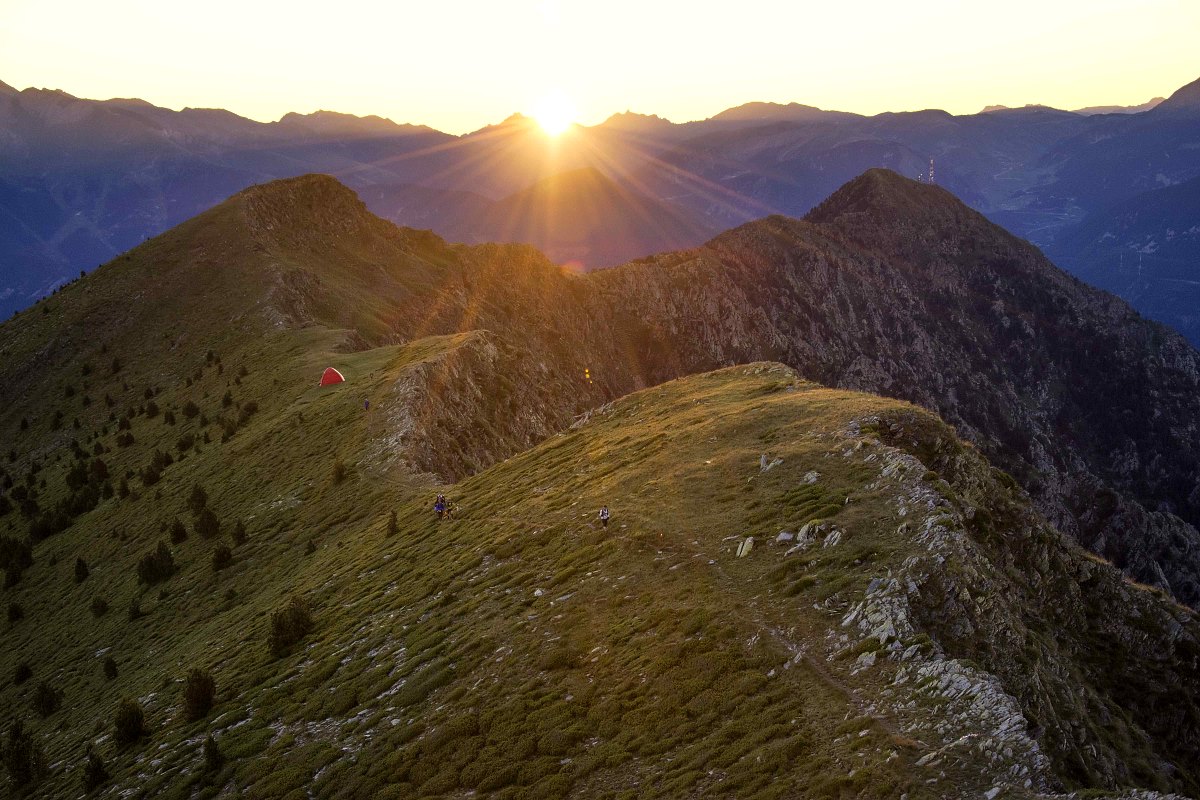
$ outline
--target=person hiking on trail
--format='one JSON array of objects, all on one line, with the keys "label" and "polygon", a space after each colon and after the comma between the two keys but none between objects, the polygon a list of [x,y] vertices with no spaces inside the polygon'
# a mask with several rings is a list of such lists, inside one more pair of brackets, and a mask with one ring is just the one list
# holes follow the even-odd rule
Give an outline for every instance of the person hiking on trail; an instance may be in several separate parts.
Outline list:
[{"label": "person hiking on trail", "polygon": [[364,399],[364,411],[369,411],[370,406],[370,402],[369,399]]},{"label": "person hiking on trail", "polygon": [[610,513],[608,508],[605,504],[600,510],[599,515],[599,519],[603,527],[606,529],[609,521]]},{"label": "person hiking on trail", "polygon": [[443,502],[445,502],[445,519],[452,519],[453,515],[456,510],[456,506],[447,499]]},{"label": "person hiking on trail", "polygon": [[438,494],[435,500],[434,509],[437,515],[438,519],[442,519],[447,510],[447,504],[444,495]]}]

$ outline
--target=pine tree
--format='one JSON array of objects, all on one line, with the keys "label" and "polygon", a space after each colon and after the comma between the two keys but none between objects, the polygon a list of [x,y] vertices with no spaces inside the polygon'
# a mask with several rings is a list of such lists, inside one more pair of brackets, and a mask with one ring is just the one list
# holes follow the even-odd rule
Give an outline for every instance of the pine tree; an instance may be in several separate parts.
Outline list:
[{"label": "pine tree", "polygon": [[85,793],[90,793],[108,781],[110,777],[101,759],[89,745],[84,765],[81,772],[81,783]]},{"label": "pine tree", "polygon": [[216,687],[214,679],[210,673],[198,668],[193,668],[187,675],[183,691],[183,711],[185,719],[189,722],[194,722],[207,716],[213,705]]}]

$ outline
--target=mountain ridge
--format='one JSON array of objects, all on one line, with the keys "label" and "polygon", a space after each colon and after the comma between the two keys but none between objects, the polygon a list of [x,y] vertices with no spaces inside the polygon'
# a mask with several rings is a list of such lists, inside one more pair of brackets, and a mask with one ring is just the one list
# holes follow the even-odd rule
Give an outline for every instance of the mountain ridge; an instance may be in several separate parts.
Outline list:
[{"label": "mountain ridge", "polygon": [[[535,431],[550,432],[592,404],[685,374],[763,358],[782,361],[824,384],[898,397],[935,410],[1030,490],[1049,519],[1144,582],[1160,586],[1191,604],[1200,599],[1200,541],[1196,487],[1187,481],[1200,454],[1187,446],[1200,423],[1195,392],[1200,376],[1198,354],[1176,335],[1139,319],[1127,305],[1055,269],[1034,247],[999,229],[943,189],[875,170],[849,183],[806,222],[776,216],[723,233],[701,248],[662,255],[583,277],[567,275],[533,248],[491,245],[465,250],[430,235],[401,231],[369,214],[350,190],[326,177],[278,183],[244,195],[292,214],[284,225],[273,209],[261,229],[276,242],[273,226],[288,232],[283,249],[295,266],[280,276],[275,296],[289,318],[353,329],[360,348],[428,335],[458,335],[466,319],[491,330],[527,327],[520,347],[560,366],[553,392],[580,392],[577,402],[541,412],[511,441],[500,419],[490,441],[530,445]],[[300,267],[295,252],[338,264],[373,288],[366,297],[320,266]],[[577,353],[559,353],[542,338],[552,331],[576,331]],[[449,263],[469,252],[475,266],[421,275],[432,264]],[[583,391],[571,380],[591,364],[609,364]],[[397,259],[416,272],[380,274],[375,262]],[[600,305],[582,300],[585,290],[606,298]],[[345,214],[324,217],[322,205],[344,208]],[[516,281],[503,264],[523,264]],[[337,219],[354,219],[353,235]],[[613,341],[597,335],[606,329],[617,333]],[[510,353],[509,369],[524,371]],[[327,235],[309,235],[331,224]]]},{"label": "mountain ridge", "polygon": [[[418,128],[364,135],[351,129],[319,134],[216,112],[123,107],[32,90],[0,96],[0,113],[13,120],[0,144],[0,211],[15,221],[0,233],[0,261],[13,266],[0,289],[0,310],[7,314],[65,282],[251,184],[311,172],[333,173],[367,198],[373,209],[399,224],[436,229],[442,236],[474,242],[503,238],[503,229],[490,219],[491,205],[554,174],[592,166],[629,191],[648,197],[660,214],[702,223],[688,242],[669,237],[615,254],[588,268],[659,250],[698,245],[715,232],[772,213],[802,217],[841,185],[874,165],[912,176],[924,174],[935,159],[937,181],[992,219],[1044,248],[1069,266],[1083,255],[1067,247],[1088,215],[1162,185],[1182,182],[1200,175],[1188,113],[1086,115],[1042,109],[955,116],[936,111],[796,120],[661,122],[577,127],[554,142],[532,123],[458,137]],[[1200,329],[1162,297],[1190,298],[1192,284],[1157,283],[1149,292],[1125,292],[1145,314],[1178,326],[1195,343]],[[535,243],[549,250],[604,252],[611,249],[597,224],[584,243],[545,235]],[[636,225],[634,208],[609,204],[616,225]]]},{"label": "mountain ridge", "polygon": [[[459,245],[373,217],[353,191],[328,176],[306,176],[252,188],[133,250],[0,327],[0,427],[17,456],[2,463],[4,553],[10,614],[0,661],[9,676],[24,662],[34,679],[0,685],[5,730],[48,691],[63,703],[26,727],[53,767],[38,790],[75,794],[89,749],[110,771],[100,793],[413,796],[484,791],[509,796],[856,795],[897,799],[1000,794],[1030,800],[1077,791],[1139,800],[1198,788],[1200,627],[1195,614],[1083,551],[1045,521],[1020,486],[934,414],[903,401],[810,383],[870,386],[894,395],[922,390],[990,450],[988,420],[1030,398],[986,391],[993,380],[1009,391],[1022,377],[996,358],[989,373],[958,353],[970,344],[990,355],[1011,345],[988,331],[1047,322],[1009,296],[1026,277],[1045,290],[1047,265],[963,206],[964,230],[922,221],[946,217],[942,190],[878,172],[834,195],[820,222],[773,217],[725,233],[703,246],[583,275],[563,270],[527,245]],[[1188,355],[1171,339],[1144,355],[1098,354],[1112,382],[1132,363],[1168,413],[1186,417],[1152,359]],[[1069,333],[1107,300],[1061,274],[1062,298],[1051,305]],[[272,618],[297,600],[311,622],[290,647],[268,648]],[[145,711],[145,739],[118,747],[112,722],[122,694]],[[1075,470],[1089,453],[1032,418],[1034,443]],[[213,706],[189,720],[182,691],[192,666],[214,677]],[[137,564],[164,542],[174,574],[142,582]],[[456,519],[438,521],[428,507],[436,491],[457,503]],[[865,232],[874,208],[915,217]],[[20,525],[33,532],[28,564],[11,556]],[[328,365],[343,369],[347,383],[321,389],[316,380]],[[1089,375],[1065,364],[1063,380],[1093,391]],[[210,734],[226,763],[205,767],[204,742]],[[953,383],[978,374],[980,405]],[[1024,336],[1015,340],[1039,370],[1046,364]],[[196,485],[219,530],[204,530]],[[926,296],[930,275],[954,291]],[[997,452],[1011,462],[1025,453],[1016,442]],[[614,511],[607,529],[594,520],[601,504]],[[771,352],[800,368],[760,361]]]}]

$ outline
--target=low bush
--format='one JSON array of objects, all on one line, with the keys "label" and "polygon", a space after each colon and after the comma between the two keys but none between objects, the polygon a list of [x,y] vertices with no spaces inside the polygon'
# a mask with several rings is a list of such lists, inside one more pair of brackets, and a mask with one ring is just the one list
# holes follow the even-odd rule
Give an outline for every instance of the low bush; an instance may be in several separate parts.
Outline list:
[{"label": "low bush", "polygon": [[312,630],[314,624],[309,607],[301,598],[293,598],[287,605],[273,613],[271,620],[271,629],[268,642],[270,653],[277,658],[284,655],[297,643]]},{"label": "low bush", "polygon": [[210,734],[206,738],[203,749],[205,772],[210,774],[214,774],[220,771],[226,762],[226,758],[214,737]]},{"label": "low bush", "polygon": [[107,782],[110,777],[101,758],[89,747],[84,764],[80,773],[83,791],[89,794]]},{"label": "low bush", "polygon": [[18,719],[12,723],[4,740],[0,745],[0,757],[6,768],[10,783],[18,790],[37,784],[47,773],[46,759],[40,744],[35,740],[32,732],[26,729],[23,720]]},{"label": "low bush", "polygon": [[233,563],[233,555],[231,549],[225,545],[219,545],[213,550],[212,557],[212,566],[214,571],[219,571],[229,566]]},{"label": "low bush", "polygon": [[198,668],[194,668],[188,673],[183,690],[183,710],[184,718],[190,723],[204,718],[210,711],[214,702],[216,686],[212,675],[206,671]]},{"label": "low bush", "polygon": [[37,686],[31,699],[31,706],[41,717],[47,717],[53,714],[61,707],[62,697],[62,692],[45,681],[41,681]]},{"label": "low bush", "polygon": [[137,571],[139,582],[149,585],[153,585],[166,580],[175,572],[175,565],[172,555],[165,542],[160,541],[156,549],[142,557],[137,566]]},{"label": "low bush", "polygon": [[189,509],[194,516],[199,516],[203,510],[207,507],[208,496],[206,491],[200,483],[194,483],[190,492],[187,504]]},{"label": "low bush", "polygon": [[220,523],[214,512],[209,508],[205,507],[199,514],[195,524],[195,532],[201,537],[207,539],[211,539],[220,535]]},{"label": "low bush", "polygon": [[142,739],[147,733],[143,709],[136,700],[126,697],[118,705],[114,718],[114,739],[118,746],[122,747],[130,745]]}]

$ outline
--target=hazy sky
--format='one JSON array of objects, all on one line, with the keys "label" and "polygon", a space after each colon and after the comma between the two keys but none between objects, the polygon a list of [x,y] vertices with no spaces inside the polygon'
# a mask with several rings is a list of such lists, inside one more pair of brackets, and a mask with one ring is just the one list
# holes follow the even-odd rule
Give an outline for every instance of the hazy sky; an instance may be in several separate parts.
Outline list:
[{"label": "hazy sky", "polygon": [[1200,77],[1200,0],[1010,0],[985,3],[963,0],[807,2],[803,0],[739,0],[722,3],[677,0],[449,0],[417,2],[208,0],[186,3],[170,0],[0,0],[0,79],[16,87],[59,88],[84,98],[137,97],[168,107],[222,107],[262,121],[321,108],[423,123],[457,134],[498,121],[514,111],[532,111],[548,96],[569,98],[579,121],[589,125],[626,109],[682,121],[701,118],[750,100],[789,101],[863,113],[936,107],[967,114],[989,104],[1021,105],[1033,102],[1063,107],[1140,103]]}]

